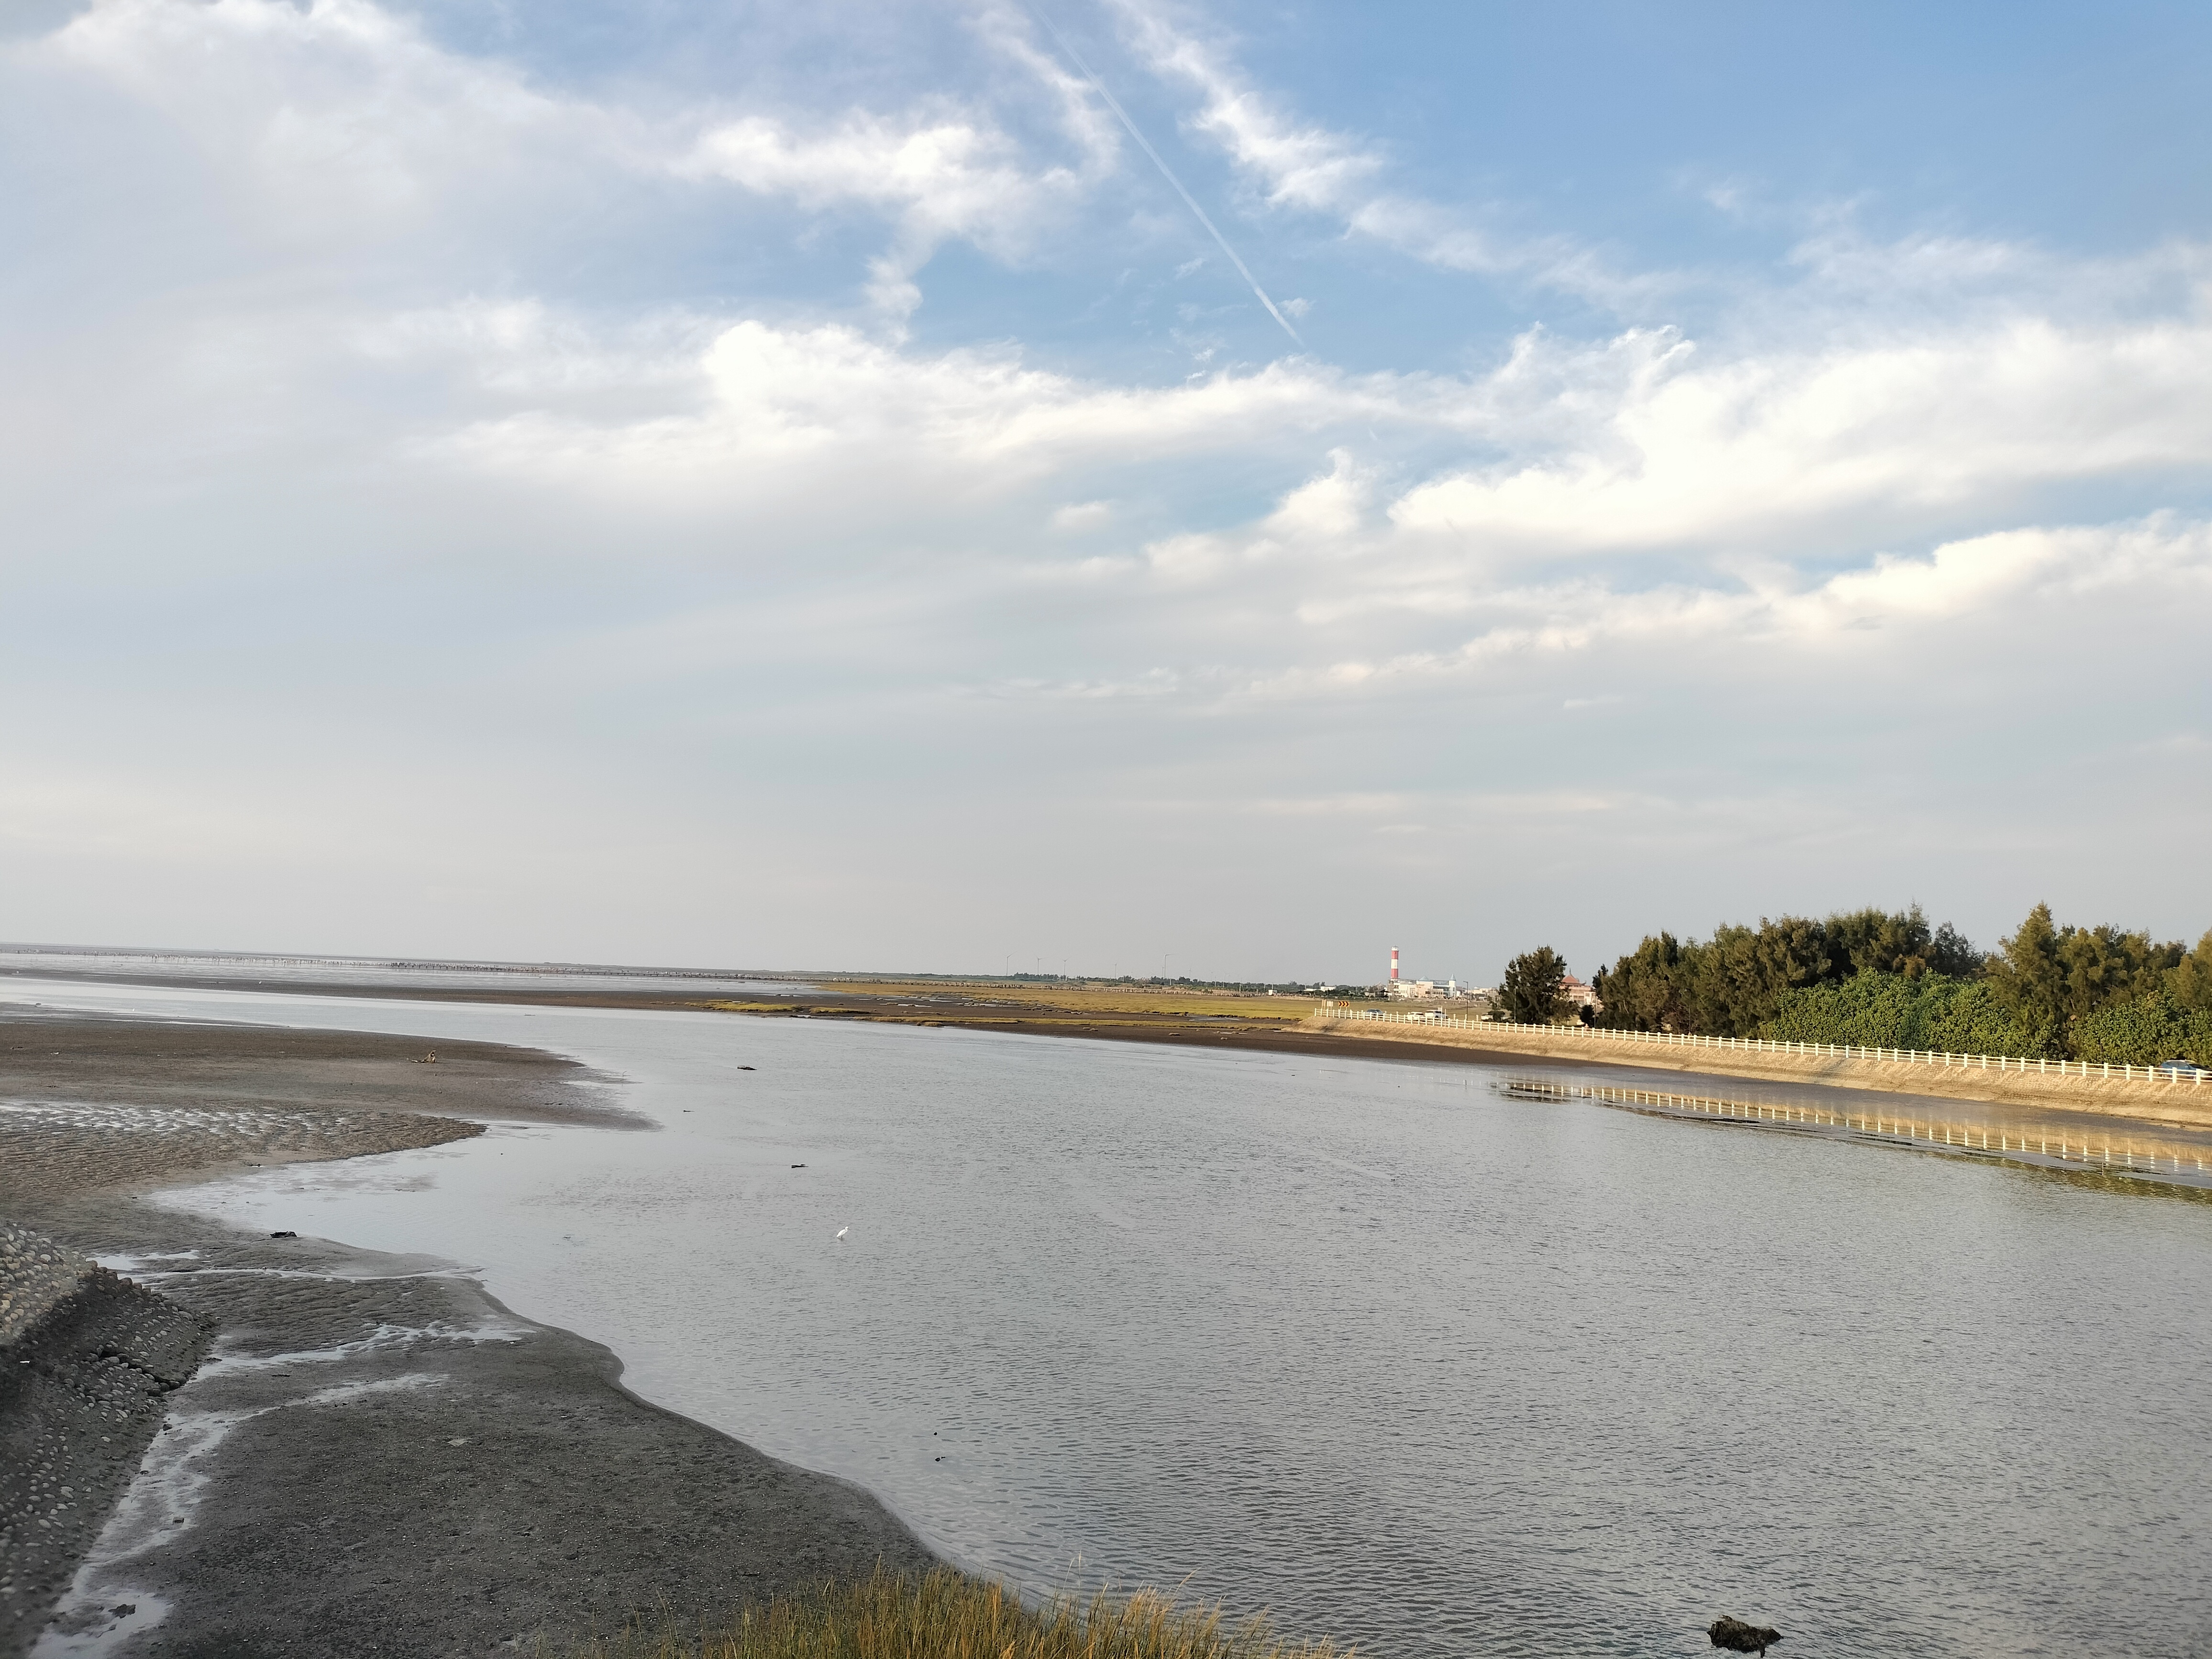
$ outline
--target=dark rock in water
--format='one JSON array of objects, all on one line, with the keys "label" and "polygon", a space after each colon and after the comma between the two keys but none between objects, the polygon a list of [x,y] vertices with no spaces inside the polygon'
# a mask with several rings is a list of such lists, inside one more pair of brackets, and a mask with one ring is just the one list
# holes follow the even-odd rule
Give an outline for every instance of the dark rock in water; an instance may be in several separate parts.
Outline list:
[{"label": "dark rock in water", "polygon": [[1712,1646],[1740,1653],[1765,1655],[1768,1647],[1784,1640],[1781,1632],[1771,1627],[1756,1626],[1724,1615],[1709,1626],[1708,1634]]}]

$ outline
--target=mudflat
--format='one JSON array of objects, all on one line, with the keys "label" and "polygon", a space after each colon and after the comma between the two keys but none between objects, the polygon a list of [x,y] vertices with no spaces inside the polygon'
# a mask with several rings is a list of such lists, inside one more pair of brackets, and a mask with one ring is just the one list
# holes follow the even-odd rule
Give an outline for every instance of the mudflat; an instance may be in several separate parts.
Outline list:
[{"label": "mudflat", "polygon": [[[640,1618],[725,1613],[743,1602],[873,1568],[927,1566],[933,1558],[898,1520],[859,1488],[785,1464],[625,1391],[617,1356],[580,1337],[516,1317],[453,1264],[370,1253],[313,1238],[264,1238],[148,1203],[149,1191],[242,1165],[400,1149],[478,1133],[486,1121],[554,1121],[653,1132],[613,1102],[610,1083],[568,1060],[527,1049],[360,1034],[13,1012],[0,1015],[0,1218],[53,1242],[64,1263],[34,1267],[50,1279],[85,1255],[121,1260],[124,1279],[89,1272],[8,1350],[10,1367],[57,1382],[17,1426],[40,1451],[0,1504],[0,1655],[26,1651],[46,1624],[125,1656],[350,1655],[512,1650]],[[111,1307],[145,1324],[149,1291],[204,1333],[205,1360],[158,1376]],[[56,1415],[111,1372],[146,1395]],[[192,1346],[174,1319],[161,1332],[165,1356]]]}]

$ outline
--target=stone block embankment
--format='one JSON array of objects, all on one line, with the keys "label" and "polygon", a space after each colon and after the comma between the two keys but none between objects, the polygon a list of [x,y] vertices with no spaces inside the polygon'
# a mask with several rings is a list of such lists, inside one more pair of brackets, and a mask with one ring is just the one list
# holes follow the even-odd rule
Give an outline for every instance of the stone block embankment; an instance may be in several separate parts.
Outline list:
[{"label": "stone block embankment", "polygon": [[2212,1127],[2212,1081],[2197,1084],[2045,1073],[1972,1066],[1728,1048],[1636,1042],[1566,1028],[1488,1024],[1458,1027],[1321,1016],[1311,1017],[1297,1028],[1404,1043],[1413,1049],[1439,1047],[1620,1066],[2093,1112],[2193,1128]]},{"label": "stone block embankment", "polygon": [[191,1376],[205,1351],[210,1334],[201,1321],[176,1304],[25,1229],[0,1223],[0,1659],[27,1653],[163,1422],[165,1395]]}]

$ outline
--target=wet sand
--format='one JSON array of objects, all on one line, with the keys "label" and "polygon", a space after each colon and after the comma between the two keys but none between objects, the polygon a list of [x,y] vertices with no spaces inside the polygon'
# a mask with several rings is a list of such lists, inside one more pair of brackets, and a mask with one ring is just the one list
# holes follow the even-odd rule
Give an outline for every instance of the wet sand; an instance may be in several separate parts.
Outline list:
[{"label": "wet sand", "polygon": [[[613,1103],[606,1080],[555,1055],[489,1044],[428,1044],[408,1037],[35,1013],[0,1016],[0,1217],[60,1246],[54,1261],[18,1263],[32,1321],[5,1344],[9,1371],[46,1379],[37,1397],[0,1390],[0,1446],[14,1425],[37,1450],[0,1470],[0,1655],[25,1652],[61,1598],[47,1650],[142,1655],[418,1654],[512,1650],[643,1615],[710,1613],[830,1577],[930,1561],[909,1532],[862,1490],[775,1461],[626,1392],[617,1358],[596,1343],[514,1316],[451,1264],[382,1255],[312,1238],[265,1238],[156,1207],[146,1192],[245,1165],[433,1145],[505,1120],[651,1128]],[[80,1271],[90,1255],[123,1260],[125,1278]]]}]

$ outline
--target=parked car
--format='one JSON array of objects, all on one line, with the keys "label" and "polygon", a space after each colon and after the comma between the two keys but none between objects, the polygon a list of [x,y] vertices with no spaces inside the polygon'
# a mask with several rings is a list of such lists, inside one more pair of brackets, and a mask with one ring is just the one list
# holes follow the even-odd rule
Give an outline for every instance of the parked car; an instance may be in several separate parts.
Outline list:
[{"label": "parked car", "polygon": [[2179,1076],[2191,1077],[2205,1073],[2205,1069],[2185,1059],[2172,1059],[2157,1064],[2156,1069]]}]

